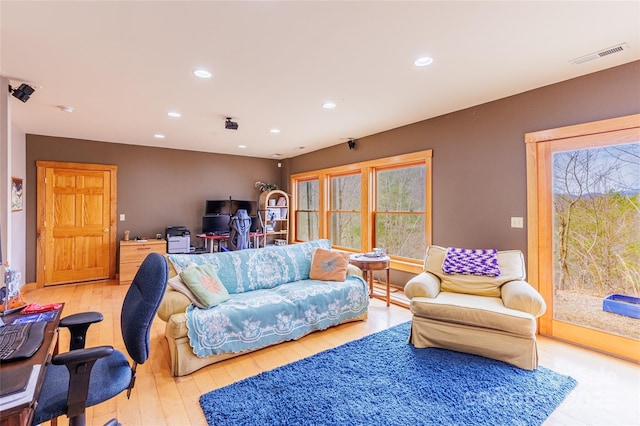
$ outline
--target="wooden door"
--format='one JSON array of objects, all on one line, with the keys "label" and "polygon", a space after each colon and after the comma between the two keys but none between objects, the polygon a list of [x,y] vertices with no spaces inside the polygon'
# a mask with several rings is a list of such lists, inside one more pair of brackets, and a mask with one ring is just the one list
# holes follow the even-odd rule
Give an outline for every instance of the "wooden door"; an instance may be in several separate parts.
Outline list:
[{"label": "wooden door", "polygon": [[38,181],[37,232],[37,265],[36,278],[38,287],[66,283],[72,283],[115,278],[115,265],[116,229],[115,225],[116,207],[116,179],[117,167],[108,165],[73,163],[37,162]]}]

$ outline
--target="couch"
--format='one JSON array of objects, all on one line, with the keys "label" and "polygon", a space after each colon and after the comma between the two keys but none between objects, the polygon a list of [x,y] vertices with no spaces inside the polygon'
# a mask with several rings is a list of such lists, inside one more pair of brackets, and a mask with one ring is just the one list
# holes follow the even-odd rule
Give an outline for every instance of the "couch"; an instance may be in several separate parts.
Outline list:
[{"label": "couch", "polygon": [[[366,319],[369,301],[367,284],[361,277],[361,271],[349,264],[347,255],[330,249],[329,239],[256,249],[192,255],[188,254],[167,255],[170,269],[169,285],[157,314],[166,324],[165,334],[170,350],[171,371],[174,376],[187,375],[205,366],[271,345],[299,338],[312,332],[350,321]],[[198,293],[192,288],[193,294],[181,287],[188,274],[199,269],[211,271],[226,296],[214,306],[198,306]],[[207,277],[209,289],[216,287],[210,285],[211,279]]]},{"label": "couch", "polygon": [[404,292],[409,299],[412,318],[410,341],[416,348],[437,347],[475,354],[503,361],[528,370],[535,370],[538,365],[538,358],[536,336],[537,319],[546,311],[546,304],[538,292],[526,282],[525,266],[523,254],[519,250],[497,251],[496,258],[499,269],[499,276],[469,275],[443,272],[447,249],[439,246],[428,246],[426,254],[423,272],[413,278],[405,285]]}]

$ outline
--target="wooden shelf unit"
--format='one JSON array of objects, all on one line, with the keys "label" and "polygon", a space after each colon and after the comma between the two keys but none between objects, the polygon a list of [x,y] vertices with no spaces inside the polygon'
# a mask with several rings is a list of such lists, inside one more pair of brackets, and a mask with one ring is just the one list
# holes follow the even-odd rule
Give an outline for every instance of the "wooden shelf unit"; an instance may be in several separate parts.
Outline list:
[{"label": "wooden shelf unit", "polygon": [[289,197],[286,192],[279,190],[266,191],[261,193],[259,199],[259,213],[262,223],[262,231],[264,234],[262,237],[261,246],[275,245],[279,241],[283,241],[285,245],[289,243]]}]

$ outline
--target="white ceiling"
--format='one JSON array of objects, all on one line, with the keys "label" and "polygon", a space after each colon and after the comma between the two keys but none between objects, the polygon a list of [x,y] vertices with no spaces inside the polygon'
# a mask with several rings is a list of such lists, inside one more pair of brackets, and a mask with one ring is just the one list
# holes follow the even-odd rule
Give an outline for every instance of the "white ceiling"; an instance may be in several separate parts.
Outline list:
[{"label": "white ceiling", "polygon": [[[473,2],[323,1],[261,2],[177,1],[36,2],[0,1],[0,75],[10,78],[12,87],[28,81],[38,89],[26,104],[11,97],[11,120],[26,133],[269,158],[276,154],[287,158],[433,117],[640,59],[640,1],[551,1]],[[572,64],[569,60],[626,42],[630,49],[579,65]],[[196,78],[191,72],[198,67],[208,68],[215,75],[206,81]],[[435,63],[422,69],[412,65],[418,56],[431,56]],[[224,129],[224,119],[228,115],[240,124],[238,131]],[[330,100],[337,104],[336,109],[324,110],[321,105]],[[60,112],[59,105],[73,106],[73,113]],[[173,109],[183,114],[179,119],[166,116]],[[153,138],[156,132],[167,136],[162,140]],[[269,133],[272,128],[282,129],[280,134]]]}]

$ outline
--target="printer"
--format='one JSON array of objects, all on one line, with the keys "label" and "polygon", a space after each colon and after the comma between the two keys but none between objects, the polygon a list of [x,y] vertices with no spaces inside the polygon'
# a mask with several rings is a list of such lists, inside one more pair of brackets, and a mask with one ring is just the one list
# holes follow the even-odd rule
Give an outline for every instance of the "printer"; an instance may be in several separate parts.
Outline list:
[{"label": "printer", "polygon": [[171,226],[166,228],[167,252],[168,254],[189,253],[191,248],[190,239],[190,231],[186,227],[182,226]]}]

